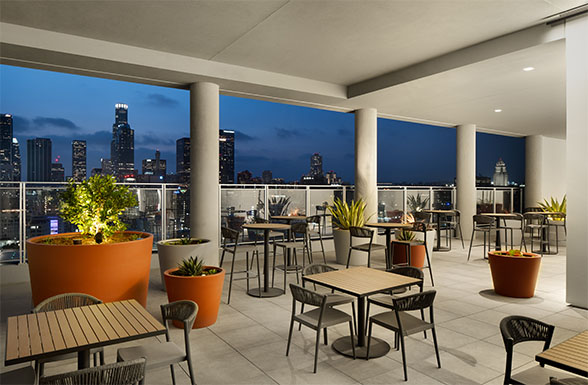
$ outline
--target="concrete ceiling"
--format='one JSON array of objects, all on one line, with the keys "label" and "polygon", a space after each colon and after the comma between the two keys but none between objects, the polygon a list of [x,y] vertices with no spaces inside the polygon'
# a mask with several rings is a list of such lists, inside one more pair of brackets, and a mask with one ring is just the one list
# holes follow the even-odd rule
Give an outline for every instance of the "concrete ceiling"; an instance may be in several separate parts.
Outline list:
[{"label": "concrete ceiling", "polygon": [[[391,74],[404,73],[420,64],[541,23],[541,19],[585,3],[577,0],[503,0],[339,1],[272,0],[156,1],[16,1],[2,0],[0,4],[0,56],[3,63],[180,87],[197,80],[216,80],[227,93],[347,110],[363,107],[375,107],[381,115],[434,121],[448,124],[475,123],[486,130],[520,135],[539,134],[562,137],[565,130],[565,57],[563,43],[544,41],[468,62],[469,52],[462,52],[459,65],[432,71],[427,70],[405,81],[388,83]],[[522,66],[536,66],[535,72],[523,73]],[[495,113],[494,108],[503,108],[502,114]]]}]

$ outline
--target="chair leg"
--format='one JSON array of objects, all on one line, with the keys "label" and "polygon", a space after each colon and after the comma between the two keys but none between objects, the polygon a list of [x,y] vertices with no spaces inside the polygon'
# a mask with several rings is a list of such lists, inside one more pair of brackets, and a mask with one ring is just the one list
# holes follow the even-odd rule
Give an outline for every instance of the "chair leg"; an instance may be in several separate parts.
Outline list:
[{"label": "chair leg", "polygon": [[229,288],[227,304],[230,304],[230,298],[232,289],[232,285],[233,281],[234,272],[235,254],[233,254],[232,257],[231,266],[231,270]]},{"label": "chair leg", "polygon": [[[304,305],[306,304],[302,303],[301,306],[301,314],[304,313]],[[302,324],[303,323],[299,323],[299,327],[298,329],[300,332]]]},{"label": "chair leg", "polygon": [[349,249],[347,261],[346,268],[349,268],[351,253],[352,251],[351,246]]},{"label": "chair leg", "polygon": [[287,346],[286,355],[287,356],[289,355],[289,351],[291,342],[292,333],[293,329],[294,319],[292,316],[291,319],[289,331]]},{"label": "chair leg", "polygon": [[[422,309],[420,310],[421,314],[421,318],[424,322],[425,320],[424,309]],[[427,330],[423,331],[424,335],[424,338],[427,339],[427,335],[426,331]]]},{"label": "chair leg", "polygon": [[475,230],[472,230],[472,233],[470,241],[469,249],[468,253],[468,257],[467,261],[471,260],[470,259],[472,245],[474,238]]},{"label": "chair leg", "polygon": [[404,337],[398,333],[400,336],[400,342],[402,354],[403,367],[404,371],[404,377],[405,381],[408,381],[407,370],[406,360],[405,347]]},{"label": "chair leg", "polygon": [[318,353],[319,349],[320,335],[320,329],[318,329],[316,334],[315,347],[314,367],[314,373],[318,372],[317,371]]},{"label": "chair leg", "polygon": [[428,266],[429,271],[431,280],[431,285],[434,286],[434,282],[433,278],[432,267],[430,258],[427,245],[426,246],[426,241],[425,243],[425,247],[426,255]]},{"label": "chair leg", "polygon": [[191,360],[192,359],[187,359],[187,364],[189,372],[191,383],[191,385],[196,385],[195,377],[193,367]]},{"label": "chair leg", "polygon": [[327,345],[328,345],[328,335],[326,326],[323,330],[324,338],[324,344]]},{"label": "chair leg", "polygon": [[175,377],[174,368],[172,363],[170,366],[171,375],[172,379],[172,384],[174,385],[176,384]]},{"label": "chair leg", "polygon": [[283,276],[284,286],[284,294],[286,294],[287,276],[287,250],[285,247],[283,250],[284,272]]},{"label": "chair leg", "polygon": [[[293,265],[295,269],[296,278],[297,284],[301,284],[300,283],[298,268],[298,264],[296,248],[293,248],[293,252],[292,250],[293,256]],[[304,260],[305,256],[304,254],[304,250],[303,249],[302,261],[304,267]],[[286,264],[285,266],[285,270],[287,270],[286,268]]]},{"label": "chair leg", "polygon": [[323,255],[323,259],[325,264],[327,263],[326,258],[326,256],[323,241],[320,226],[319,228],[319,239],[321,246],[322,253]]},{"label": "chair leg", "polygon": [[224,260],[225,253],[226,249],[225,251],[224,247],[223,245],[223,249],[220,260],[220,264],[219,267],[223,268],[222,267]]},{"label": "chair leg", "polygon": [[255,252],[256,254],[257,270],[258,286],[259,296],[261,299],[262,294],[261,277],[260,272],[259,255],[259,251],[257,250]]},{"label": "chair leg", "polygon": [[[272,287],[274,287],[274,283],[276,264],[276,248],[277,248],[275,244],[274,243],[273,252],[273,256],[272,273]],[[264,258],[265,260],[265,257]]]},{"label": "chair leg", "polygon": [[370,303],[369,299],[368,299],[366,307],[366,311],[365,320],[369,320],[370,310]]},{"label": "chair leg", "polygon": [[[369,360],[370,347],[371,343],[371,339],[373,323],[371,320],[369,320],[369,324],[367,342],[366,357],[366,361]],[[352,344],[354,347],[354,342]]]},{"label": "chair leg", "polygon": [[[354,324],[355,334],[359,333],[358,332],[357,325],[357,318],[355,308],[355,303],[353,302],[351,302],[352,310],[353,326]],[[366,319],[368,319],[367,316]]]},{"label": "chair leg", "polygon": [[437,341],[435,328],[433,326],[432,331],[432,332],[434,343],[434,344],[436,355],[438,366],[438,368],[441,368],[441,365],[439,352],[438,345]]},{"label": "chair leg", "polygon": [[465,248],[463,239],[463,235],[461,225],[462,224],[458,223],[459,231],[461,240],[462,248],[463,249]]},{"label": "chair leg", "polygon": [[[246,255],[246,281],[247,293],[250,289],[250,284],[249,282],[250,278],[249,259],[249,253],[247,250]],[[252,254],[252,258],[253,260],[253,256]]]},{"label": "chair leg", "polygon": [[350,332],[351,343],[352,349],[353,357],[354,361],[356,359],[356,355],[354,339],[353,326],[351,321],[349,322]]}]

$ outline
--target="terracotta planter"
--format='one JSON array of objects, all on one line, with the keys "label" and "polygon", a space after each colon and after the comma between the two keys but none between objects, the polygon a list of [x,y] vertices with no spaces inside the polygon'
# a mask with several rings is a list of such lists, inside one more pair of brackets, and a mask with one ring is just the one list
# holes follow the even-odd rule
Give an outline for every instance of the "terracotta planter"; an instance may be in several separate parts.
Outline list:
[{"label": "terracotta planter", "polygon": [[[168,300],[170,303],[179,300],[192,300],[198,304],[198,313],[192,329],[207,327],[215,323],[217,319],[225,275],[225,270],[221,268],[213,267],[222,271],[220,273],[206,276],[198,276],[192,277],[176,276],[169,273],[177,270],[177,268],[173,268],[164,272],[165,284],[166,284]],[[174,321],[176,327],[183,328],[182,324]]]},{"label": "terracotta planter", "polygon": [[55,295],[74,292],[90,294],[105,302],[109,302],[135,298],[142,306],[146,306],[153,239],[153,235],[146,233],[129,231],[125,233],[138,234],[145,237],[134,241],[108,244],[92,245],[54,245],[36,242],[40,240],[53,237],[78,234],[74,233],[40,236],[27,240],[27,253],[33,302],[35,306],[45,299]]},{"label": "terracotta planter", "polygon": [[488,253],[490,268],[495,292],[500,295],[511,297],[524,298],[529,298],[534,296],[534,294],[541,263],[541,256],[531,253],[523,253],[525,256],[511,256],[499,254],[495,251]]},{"label": "terracotta planter", "polygon": [[210,244],[210,240],[203,240],[203,242],[199,244],[177,245],[170,245],[166,243],[175,241],[179,241],[179,239],[160,240],[157,244],[159,262],[161,279],[162,286],[162,290],[166,290],[164,275],[164,271],[177,267],[179,263],[191,256],[194,257],[199,257],[201,260],[207,253],[208,249],[207,249]]},{"label": "terracotta planter", "polygon": [[[336,262],[339,264],[346,265],[349,251],[349,239],[350,235],[349,230],[333,229],[333,237],[336,256]],[[358,265],[363,266],[367,265],[367,253],[353,250],[351,254],[350,262],[350,266],[356,266]],[[354,245],[364,243],[366,242],[365,238],[364,240],[355,238],[354,241]]]},{"label": "terracotta planter", "polygon": [[[411,246],[411,266],[419,268],[423,268],[426,257],[425,245],[419,245],[417,246]],[[398,244],[393,244],[393,264],[403,264],[407,263],[407,253],[406,246]]]}]

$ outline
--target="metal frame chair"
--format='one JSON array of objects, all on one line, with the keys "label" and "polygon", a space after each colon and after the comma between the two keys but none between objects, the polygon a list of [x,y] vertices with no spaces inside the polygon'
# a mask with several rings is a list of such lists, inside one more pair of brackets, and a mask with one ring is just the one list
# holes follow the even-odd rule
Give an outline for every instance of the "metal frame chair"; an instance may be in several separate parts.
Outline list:
[{"label": "metal frame chair", "polygon": [[[523,214],[517,213],[513,213],[506,217],[502,217],[503,223],[502,227],[505,231],[505,243],[508,248],[508,239],[506,236],[509,230],[510,231],[511,249],[514,249],[514,230],[521,230],[521,236],[520,249],[522,250],[524,245],[525,251],[527,250],[524,234],[524,218]],[[518,221],[520,224],[520,226],[515,227],[507,225],[507,220],[513,221]]]},{"label": "metal frame chair", "polygon": [[[408,381],[407,370],[404,337],[413,334],[423,332],[431,328],[438,366],[441,369],[441,365],[434,322],[433,303],[436,293],[435,289],[400,297],[392,296],[394,310],[378,314],[369,318],[369,327],[366,360],[369,360],[369,354],[373,323],[395,332],[395,346],[397,350],[399,339],[402,352],[402,357],[405,381]],[[425,321],[407,313],[408,311],[423,310],[427,308],[431,309],[429,311],[430,322]]]},{"label": "metal frame chair", "polygon": [[[292,335],[294,322],[298,322],[316,331],[314,366],[314,373],[317,373],[317,368],[318,350],[321,331],[324,330],[324,344],[328,345],[327,328],[338,324],[348,322],[349,326],[353,353],[353,357],[355,360],[355,350],[352,318],[349,314],[333,308],[327,305],[328,297],[327,295],[320,294],[310,290],[294,284],[290,284],[290,288],[292,295],[292,312],[290,324],[286,354],[288,357]],[[296,302],[301,302],[301,304],[307,304],[318,308],[309,311],[296,314]]]},{"label": "metal frame chair", "polygon": [[[489,216],[485,216],[477,214],[473,216],[473,225],[469,248],[467,261],[470,261],[471,251],[475,236],[475,231],[481,231],[484,235],[484,239],[483,243],[484,251],[483,258],[487,260],[486,249],[486,242],[488,238],[488,250],[490,250],[491,235],[492,231],[496,231],[495,219]],[[480,246],[479,244],[474,246]]]},{"label": "metal frame chair", "polygon": [[309,240],[308,240],[311,256],[313,252],[312,249],[312,240],[311,235],[314,233],[318,234],[321,247],[321,249],[323,256],[323,260],[326,265],[326,262],[327,264],[325,251],[322,236],[321,220],[321,216],[319,215],[314,215],[306,218],[307,225],[313,224],[313,228],[315,224],[319,228],[316,232],[312,230],[309,229]]},{"label": "metal frame chair", "polygon": [[[231,254],[231,266],[227,304],[230,304],[231,295],[234,273],[245,273],[247,277],[235,279],[245,279],[247,282],[247,291],[249,291],[250,270],[251,270],[253,263],[253,258],[256,258],[257,268],[258,287],[261,287],[261,280],[259,260],[259,251],[257,248],[257,242],[255,241],[254,245],[240,245],[238,241],[240,233],[239,231],[225,227],[221,227],[221,234],[223,238],[223,241],[221,246],[222,250],[220,261],[220,267],[222,267],[224,261],[225,253]],[[234,266],[237,250],[238,247],[241,251],[245,251],[246,259],[245,270],[237,271],[234,270]],[[251,269],[249,263],[249,252],[252,252]]]},{"label": "metal frame chair", "polygon": [[[45,312],[98,304],[104,303],[101,300],[91,295],[82,293],[66,293],[50,297],[39,303],[31,312],[35,313]],[[40,359],[35,362],[35,371],[38,376],[43,376],[45,363],[65,360],[77,357],[77,353],[67,353],[61,355]],[[96,348],[90,349],[90,354],[93,358],[94,366],[98,366],[98,360],[100,361],[100,365],[105,365],[104,350],[102,347]]]},{"label": "metal frame chair", "polygon": [[[371,267],[371,254],[372,250],[384,250],[387,256],[387,249],[386,245],[376,244],[378,243],[373,243],[374,230],[364,227],[349,227],[350,237],[350,243],[347,261],[346,268],[349,268],[350,260],[352,251],[355,250],[368,253],[367,267]],[[369,238],[369,242],[357,245],[353,245],[353,238]]]},{"label": "metal frame chair", "polygon": [[465,248],[464,244],[462,228],[461,227],[461,213],[458,209],[453,209],[451,213],[446,215],[445,218],[448,218],[444,221],[441,221],[441,225],[443,230],[447,230],[449,233],[449,247],[451,247],[451,241],[452,237],[450,233],[452,230],[455,233],[459,232],[460,239],[462,244],[462,248]]},{"label": "metal frame chair", "polygon": [[[198,310],[198,306],[195,302],[188,300],[181,300],[166,304],[161,305],[162,319],[166,327],[166,343],[143,345],[117,349],[117,362],[130,361],[143,357],[146,359],[146,370],[157,369],[169,365],[173,384],[176,384],[173,364],[186,361],[188,368],[192,385],[196,384],[195,376],[192,363],[189,335],[192,329]],[[176,345],[170,338],[168,324],[170,320],[179,321],[183,323],[185,347],[185,352]]]},{"label": "metal frame chair", "polygon": [[[299,274],[299,270],[296,250],[300,248],[302,249],[302,269],[304,269],[306,265],[305,257],[308,256],[310,265],[312,262],[312,258],[308,244],[308,229],[306,221],[304,222],[296,222],[292,223],[291,228],[290,239],[285,241],[275,241],[273,247],[272,287],[274,287],[275,268],[282,269],[278,266],[276,266],[276,250],[279,246],[283,252],[284,263],[283,267],[284,275],[284,292],[286,292],[287,283],[288,263],[287,258],[288,250],[293,250],[292,255],[295,267],[294,271],[296,274],[297,283],[300,281]],[[301,234],[303,238],[298,238],[296,234]]]},{"label": "metal frame chair", "polygon": [[[425,252],[427,261],[427,265],[421,269],[429,269],[430,277],[431,281],[431,285],[434,286],[434,281],[433,277],[431,259],[430,260],[429,250],[427,246],[427,224],[423,222],[414,222],[411,231],[421,233],[423,237],[423,241],[410,241],[412,246],[412,242],[416,242],[418,244],[423,244],[425,248]],[[407,257],[408,264],[410,265],[410,247],[408,247],[408,251],[409,255]],[[396,242],[403,242],[401,241],[393,241]]]},{"label": "metal frame chair", "polygon": [[39,385],[67,385],[76,384],[99,385],[123,385],[144,384],[146,362],[145,358],[140,358],[135,360],[125,362],[121,362],[60,374],[40,378]]},{"label": "metal frame chair", "polygon": [[[543,240],[542,232],[547,230],[547,234],[549,235],[549,228],[547,221],[547,216],[540,214],[536,214],[532,211],[529,211],[523,214],[524,220],[525,222],[524,227],[525,233],[530,229],[531,237],[531,242],[530,246],[531,252],[536,252],[543,256],[544,252],[544,245],[546,245],[547,253],[550,253],[549,237],[547,235],[547,240]],[[535,238],[535,229],[538,233],[538,238],[540,247],[539,250],[534,250],[533,246],[533,242]]]},{"label": "metal frame chair", "polygon": [[567,238],[567,224],[566,213],[560,212],[556,212],[558,213],[554,213],[548,217],[547,221],[548,227],[555,227],[556,243],[556,253],[559,253],[559,228],[564,228],[564,233]]}]

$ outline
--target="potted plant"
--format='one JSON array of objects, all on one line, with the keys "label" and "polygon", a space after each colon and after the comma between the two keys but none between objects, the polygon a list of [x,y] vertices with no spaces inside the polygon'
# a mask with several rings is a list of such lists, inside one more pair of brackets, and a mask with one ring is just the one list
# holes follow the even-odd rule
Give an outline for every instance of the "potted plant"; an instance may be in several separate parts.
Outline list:
[{"label": "potted plant", "polygon": [[[176,268],[169,269],[164,272],[165,283],[167,290],[168,301],[171,303],[180,300],[192,300],[198,304],[198,313],[192,329],[201,328],[209,326],[215,323],[217,319],[225,275],[225,270],[219,267],[205,266],[202,261],[197,258],[189,257],[181,262]],[[182,325],[178,322],[174,322],[174,326],[182,328]]]},{"label": "potted plant", "polygon": [[162,240],[157,243],[158,255],[162,288],[164,290],[166,289],[165,284],[164,273],[165,271],[177,266],[185,259],[193,255],[199,254],[202,255],[205,247],[209,245],[210,241],[206,239],[188,238],[175,238],[177,239]]},{"label": "potted plant", "polygon": [[541,256],[533,253],[523,252],[519,250],[509,250],[507,251],[492,251],[488,253],[488,256],[494,289],[496,293],[504,296],[522,298],[533,298],[541,263]]},{"label": "potted plant", "polygon": [[[333,236],[337,263],[346,265],[349,251],[350,240],[349,227],[363,227],[365,220],[364,216],[366,204],[363,200],[353,201],[349,204],[337,198],[332,206],[327,206],[332,216],[333,226]],[[350,261],[350,265],[365,265],[367,262],[367,253],[358,253],[352,252]]]},{"label": "potted plant", "polygon": [[137,205],[136,197],[126,186],[116,185],[113,177],[97,175],[79,184],[71,182],[65,192],[61,195],[60,216],[78,227],[79,232],[40,236],[27,240],[27,254],[33,301],[34,305],[51,296],[71,292],[78,292],[90,294],[106,302],[135,298],[142,306],[146,306],[153,239],[152,234],[130,231],[124,231],[126,227],[119,217],[126,209]]},{"label": "potted plant", "polygon": [[[426,253],[424,244],[420,245],[416,245],[410,246],[411,264],[409,265],[419,268],[423,268],[424,264]],[[403,264],[407,263],[407,256],[408,254],[405,246],[401,244],[394,244],[393,253],[393,264]],[[409,242],[415,240],[415,233],[409,230],[403,229],[401,231],[396,233],[396,239],[400,241],[407,241]]]}]

